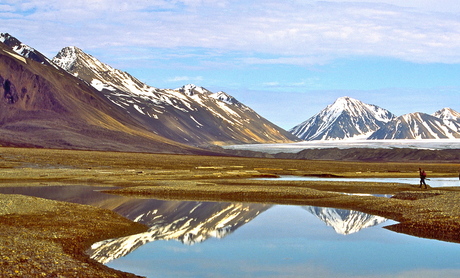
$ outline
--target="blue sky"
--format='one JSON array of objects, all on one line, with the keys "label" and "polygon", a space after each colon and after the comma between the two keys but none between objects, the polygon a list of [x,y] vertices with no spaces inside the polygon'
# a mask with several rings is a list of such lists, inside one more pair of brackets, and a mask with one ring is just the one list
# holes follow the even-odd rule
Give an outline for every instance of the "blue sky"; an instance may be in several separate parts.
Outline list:
[{"label": "blue sky", "polygon": [[460,7],[457,0],[408,0],[326,1],[296,0],[286,1],[264,0],[246,1],[234,0],[76,0],[72,1],[50,0],[2,0],[0,4],[0,31],[9,33],[52,58],[62,47],[74,45],[114,67],[128,72],[150,85],[159,88],[175,88],[191,83],[204,87],[212,91],[225,91],[281,127],[288,129],[308,119],[339,97],[348,96],[385,108],[398,115],[414,112],[432,113],[444,107],[450,107],[460,112]]}]

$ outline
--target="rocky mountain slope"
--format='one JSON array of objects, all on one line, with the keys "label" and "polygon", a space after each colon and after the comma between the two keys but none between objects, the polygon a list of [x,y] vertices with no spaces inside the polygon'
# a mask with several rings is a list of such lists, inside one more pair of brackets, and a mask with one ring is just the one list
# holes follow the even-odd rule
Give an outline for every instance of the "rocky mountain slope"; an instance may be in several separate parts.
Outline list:
[{"label": "rocky mountain slope", "polygon": [[315,140],[332,140],[353,138],[368,135],[377,130],[395,117],[394,115],[387,110],[374,105],[366,104],[358,100],[348,97],[342,97],[306,121],[288,130],[301,139],[306,141]]},{"label": "rocky mountain slope", "polygon": [[[20,146],[54,148],[154,152],[193,153],[201,153],[196,149],[161,137],[146,129],[140,124],[126,116],[126,111],[109,101],[97,90],[54,65],[42,60],[33,48],[20,46],[15,42],[13,48],[4,43],[0,43],[0,146]],[[31,58],[20,56],[23,54]]]},{"label": "rocky mountain slope", "polygon": [[[127,73],[110,67],[75,47],[66,47],[51,61],[38,51],[24,44],[9,34],[0,34],[0,43],[3,55],[1,83],[5,109],[0,112],[1,145],[82,149],[163,152],[203,152],[189,146],[206,146],[214,144],[240,143],[291,142],[297,138],[261,117],[251,109],[224,92],[213,93],[203,88],[192,85],[188,85],[178,89],[159,89],[146,85]],[[37,85],[34,78],[44,82]],[[36,108],[30,108],[32,101]]]},{"label": "rocky mountain slope", "polygon": [[53,62],[75,76],[87,82],[97,89],[109,100],[126,111],[131,117],[156,134],[180,142],[192,145],[254,143],[289,142],[298,138],[271,123],[231,96],[223,92],[214,93],[204,88],[193,85],[187,85],[177,89],[160,89],[146,85],[130,75],[101,62],[92,56],[75,47],[65,47],[53,58]]}]

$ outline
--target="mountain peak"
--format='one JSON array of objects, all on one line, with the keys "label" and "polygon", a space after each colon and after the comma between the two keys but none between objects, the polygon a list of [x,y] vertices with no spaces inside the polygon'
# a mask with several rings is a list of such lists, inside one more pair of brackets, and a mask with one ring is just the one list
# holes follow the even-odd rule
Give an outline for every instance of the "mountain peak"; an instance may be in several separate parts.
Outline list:
[{"label": "mountain peak", "polygon": [[460,113],[450,108],[447,108],[447,107],[438,111],[431,115],[440,118],[443,120],[447,120],[458,121],[460,118]]},{"label": "mountain peak", "polygon": [[222,91],[220,91],[216,93],[210,95],[210,97],[215,99],[226,103],[231,105],[240,104],[242,104],[232,96]]},{"label": "mountain peak", "polygon": [[67,71],[70,71],[78,57],[77,53],[79,49],[73,46],[63,48],[53,59],[53,62],[62,68]]},{"label": "mountain peak", "polygon": [[366,104],[358,100],[345,96],[337,99],[333,104],[329,105],[324,109],[306,121],[295,127],[290,130],[293,134],[304,140],[329,140],[346,139],[355,137],[368,135],[376,130],[395,117],[394,115],[387,110],[374,105]]},{"label": "mountain peak", "polygon": [[177,90],[182,93],[189,96],[192,96],[196,94],[203,94],[208,95],[212,94],[212,92],[203,87],[197,86],[193,84],[189,84],[185,85],[180,88],[176,89]]}]

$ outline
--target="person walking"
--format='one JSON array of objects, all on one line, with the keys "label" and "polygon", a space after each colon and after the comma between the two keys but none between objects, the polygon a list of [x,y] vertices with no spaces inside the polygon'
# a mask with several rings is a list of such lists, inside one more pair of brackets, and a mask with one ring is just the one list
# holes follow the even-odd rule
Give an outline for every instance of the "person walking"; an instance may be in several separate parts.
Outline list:
[{"label": "person walking", "polygon": [[423,184],[425,188],[426,190],[427,188],[427,186],[425,180],[427,175],[425,171],[423,169],[419,168],[420,180],[420,187],[421,189]]}]

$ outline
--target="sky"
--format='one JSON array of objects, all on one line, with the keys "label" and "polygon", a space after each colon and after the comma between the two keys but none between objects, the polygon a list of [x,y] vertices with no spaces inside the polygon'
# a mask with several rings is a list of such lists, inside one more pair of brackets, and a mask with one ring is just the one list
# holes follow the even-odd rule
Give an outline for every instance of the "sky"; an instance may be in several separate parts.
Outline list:
[{"label": "sky", "polygon": [[433,113],[445,107],[460,111],[460,7],[457,0],[331,0],[327,1],[275,0],[81,0],[66,1],[58,0],[0,0],[0,32],[8,33],[52,59],[65,46],[76,46],[107,64],[127,72],[153,87],[174,89],[190,83],[204,87],[214,92],[225,91],[280,127],[288,129],[306,120],[342,96],[348,96],[384,108],[397,115],[415,112]]}]

